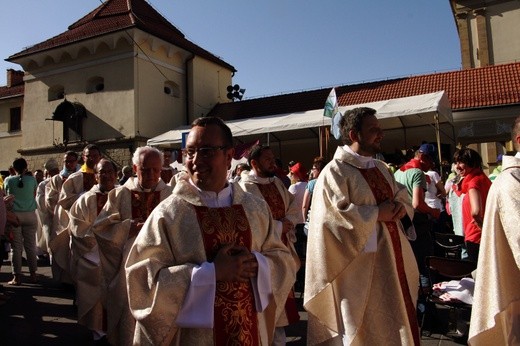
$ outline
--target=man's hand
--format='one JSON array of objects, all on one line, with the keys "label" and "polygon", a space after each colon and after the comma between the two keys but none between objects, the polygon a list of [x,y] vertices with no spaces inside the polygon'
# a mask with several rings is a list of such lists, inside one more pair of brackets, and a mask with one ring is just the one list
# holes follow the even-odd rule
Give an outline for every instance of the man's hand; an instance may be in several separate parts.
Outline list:
[{"label": "man's hand", "polygon": [[141,219],[132,219],[131,222],[130,229],[129,233],[128,238],[131,238],[137,235],[141,229],[144,224],[144,221]]},{"label": "man's hand", "polygon": [[389,200],[387,200],[378,205],[379,210],[378,215],[378,221],[388,222],[391,221],[395,221],[396,215],[396,211],[400,210],[395,203]]},{"label": "man's hand", "polygon": [[232,244],[226,244],[218,252],[215,258],[214,262],[216,278],[217,281],[222,281],[235,282],[233,281],[247,282],[248,280],[257,276],[258,268],[258,264],[254,255],[245,247]]},{"label": "man's hand", "polygon": [[394,202],[394,221],[397,221],[403,218],[407,213],[405,206],[402,203],[398,202]]}]

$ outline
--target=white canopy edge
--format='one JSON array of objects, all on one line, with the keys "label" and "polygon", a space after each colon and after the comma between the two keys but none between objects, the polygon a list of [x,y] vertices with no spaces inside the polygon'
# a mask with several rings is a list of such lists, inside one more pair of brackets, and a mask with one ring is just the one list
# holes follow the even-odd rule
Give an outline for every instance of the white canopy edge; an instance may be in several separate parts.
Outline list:
[{"label": "white canopy edge", "polygon": [[[377,102],[339,107],[341,112],[358,107],[368,107],[373,108],[377,111],[376,115],[381,121],[385,129],[427,125],[433,123],[434,114],[439,114],[439,122],[453,122],[450,104],[444,90],[433,93],[413,96],[409,97],[392,99]],[[316,109],[303,112],[281,114],[227,121],[226,122],[235,137],[242,136],[309,128],[313,128],[331,125],[331,119],[323,116],[323,109]],[[148,140],[147,144],[153,146],[180,144],[182,140],[182,134],[189,131],[190,126],[182,126]]]}]

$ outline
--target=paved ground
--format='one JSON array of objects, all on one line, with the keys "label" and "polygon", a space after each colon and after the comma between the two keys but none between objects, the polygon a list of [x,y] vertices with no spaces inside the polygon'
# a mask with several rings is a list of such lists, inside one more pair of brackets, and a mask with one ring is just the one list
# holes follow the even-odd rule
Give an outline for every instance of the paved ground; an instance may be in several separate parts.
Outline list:
[{"label": "paved ground", "polygon": [[[72,345],[76,346],[93,345],[89,331],[75,322],[76,313],[73,303],[73,292],[68,288],[54,282],[51,277],[51,270],[49,266],[42,265],[39,269],[39,284],[24,283],[20,286],[10,286],[6,284],[11,278],[10,262],[4,260],[0,274],[0,282],[4,287],[4,291],[10,298],[6,303],[0,306],[0,344],[5,346],[10,345]],[[288,345],[306,345],[306,337],[307,315],[304,310],[300,309],[301,322],[287,328]],[[460,344],[443,335],[438,330],[429,337],[423,336],[422,345],[455,345]],[[28,276],[28,268],[23,266],[24,274]],[[301,294],[297,293],[297,297]]]}]

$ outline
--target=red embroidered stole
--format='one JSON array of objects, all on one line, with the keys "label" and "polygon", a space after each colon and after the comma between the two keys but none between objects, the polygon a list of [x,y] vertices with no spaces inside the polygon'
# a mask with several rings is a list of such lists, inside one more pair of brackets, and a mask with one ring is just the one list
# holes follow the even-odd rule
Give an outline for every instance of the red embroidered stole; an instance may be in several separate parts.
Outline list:
[{"label": "red embroidered stole", "polygon": [[262,195],[264,199],[267,203],[271,211],[272,215],[275,220],[280,220],[285,217],[285,204],[283,199],[275,183],[273,182],[268,184],[256,184]]},{"label": "red embroidered stole", "polygon": [[144,222],[151,213],[156,206],[160,203],[160,191],[147,192],[137,191],[131,191],[131,197],[132,219],[140,219]]},{"label": "red embroidered stole", "polygon": [[[419,329],[415,310],[410,293],[405,271],[401,245],[399,234],[399,230],[395,222],[385,222],[390,235],[393,249],[396,260],[396,267],[403,297],[412,334],[414,339],[415,345],[420,345]],[[393,191],[381,171],[376,167],[368,169],[358,169],[368,184],[378,204],[383,202],[388,199],[393,200]]]},{"label": "red embroidered stole", "polygon": [[99,214],[106,203],[109,195],[101,192],[97,192],[96,194],[97,208],[97,212],[98,216]]},{"label": "red embroidered stole", "polygon": [[[213,330],[215,345],[259,345],[258,325],[253,288],[251,282],[227,282],[217,281],[214,311],[214,326]],[[230,207],[218,208],[210,208],[202,206],[194,206],[202,235],[206,254],[208,261],[212,262],[222,245],[231,244],[241,245],[251,250],[252,240],[252,234],[248,220],[242,205],[234,205]]]},{"label": "red embroidered stole", "polygon": [[[256,184],[268,205],[275,220],[280,220],[284,218],[286,213],[285,208],[285,203],[275,183],[273,182],[267,184]],[[285,304],[285,311],[289,324],[297,323],[300,319],[293,289],[291,289]],[[282,241],[287,247],[288,243],[288,239],[287,236],[284,232],[281,236]]]},{"label": "red embroidered stole", "polygon": [[95,175],[92,173],[90,173],[82,172],[83,176],[83,191],[85,192],[90,190],[96,183]]}]

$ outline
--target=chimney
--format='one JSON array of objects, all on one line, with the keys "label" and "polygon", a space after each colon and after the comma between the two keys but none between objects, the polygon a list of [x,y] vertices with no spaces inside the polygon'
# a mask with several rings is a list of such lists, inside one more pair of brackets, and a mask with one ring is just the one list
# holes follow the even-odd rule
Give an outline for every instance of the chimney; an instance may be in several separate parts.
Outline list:
[{"label": "chimney", "polygon": [[23,82],[24,73],[25,72],[17,70],[9,69],[7,71],[7,87],[11,87],[19,85],[24,83]]}]

